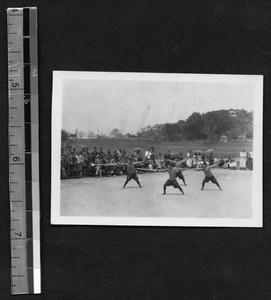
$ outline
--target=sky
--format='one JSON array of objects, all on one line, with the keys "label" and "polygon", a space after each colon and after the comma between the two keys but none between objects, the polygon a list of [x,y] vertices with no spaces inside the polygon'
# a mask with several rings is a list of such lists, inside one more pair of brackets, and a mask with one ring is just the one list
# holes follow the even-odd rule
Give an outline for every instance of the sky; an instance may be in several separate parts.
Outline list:
[{"label": "sky", "polygon": [[118,128],[124,134],[129,132],[135,134],[143,127],[150,125],[178,122],[180,120],[186,120],[194,111],[204,113],[214,110],[227,109],[244,109],[248,111],[253,110],[253,86],[251,83],[233,82],[201,82],[145,81],[119,80],[64,79],[63,83],[62,98],[62,128],[74,133],[76,129],[86,132],[91,131],[95,134],[102,133],[108,135],[114,128]]}]

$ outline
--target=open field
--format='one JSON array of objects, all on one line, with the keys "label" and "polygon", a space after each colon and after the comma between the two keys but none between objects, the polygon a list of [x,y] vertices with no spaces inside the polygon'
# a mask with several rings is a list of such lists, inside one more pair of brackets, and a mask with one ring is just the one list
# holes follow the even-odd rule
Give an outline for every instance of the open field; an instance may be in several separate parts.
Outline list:
[{"label": "open field", "polygon": [[168,179],[168,173],[147,173],[138,175],[143,188],[139,188],[134,180],[130,181],[124,190],[122,187],[126,177],[124,176],[97,178],[70,179],[61,181],[61,201],[60,216],[86,216],[121,217],[161,217],[184,218],[250,218],[252,213],[252,180],[253,172],[249,171],[214,169],[213,173],[224,191],[220,191],[215,185],[210,182],[205,185],[205,191],[200,191],[201,183],[204,177],[203,172],[190,170],[184,172],[188,186],[183,186],[183,183],[178,179],[185,193],[185,196],[172,187],[167,187],[167,195],[162,195],[164,182]]},{"label": "open field", "polygon": [[225,143],[215,143],[215,144],[208,142],[176,142],[160,141],[138,140],[127,140],[105,139],[79,139],[75,140],[69,140],[66,144],[78,146],[80,150],[82,145],[87,146],[92,152],[93,146],[102,147],[106,152],[108,148],[112,151],[120,149],[118,148],[126,149],[126,153],[129,155],[133,154],[136,147],[142,148],[143,153],[152,146],[154,146],[156,153],[160,153],[165,154],[169,148],[172,153],[178,153],[182,152],[184,156],[190,148],[192,151],[199,150],[204,151],[211,148],[214,149],[214,156],[217,158],[229,157],[235,158],[239,157],[241,150],[244,149],[248,152],[252,149],[253,142],[241,142],[237,141]]}]

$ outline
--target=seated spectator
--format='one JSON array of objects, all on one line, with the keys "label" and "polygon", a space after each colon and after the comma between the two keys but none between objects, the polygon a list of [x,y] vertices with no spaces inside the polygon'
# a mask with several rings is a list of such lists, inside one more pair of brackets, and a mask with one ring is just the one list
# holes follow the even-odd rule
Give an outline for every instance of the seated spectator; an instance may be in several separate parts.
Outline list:
[{"label": "seated spectator", "polygon": [[229,165],[229,169],[233,170],[237,170],[237,161],[236,163],[235,159],[231,159],[229,162],[228,167]]},{"label": "seated spectator", "polygon": [[142,162],[143,160],[141,153],[139,153],[141,152],[137,153],[136,160],[138,162]]}]

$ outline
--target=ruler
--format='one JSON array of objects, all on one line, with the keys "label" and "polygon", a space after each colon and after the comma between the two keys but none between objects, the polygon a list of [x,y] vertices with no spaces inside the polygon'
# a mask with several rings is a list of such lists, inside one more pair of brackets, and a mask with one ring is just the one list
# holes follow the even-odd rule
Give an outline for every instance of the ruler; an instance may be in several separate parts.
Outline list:
[{"label": "ruler", "polygon": [[27,294],[40,293],[40,226],[39,193],[38,114],[38,71],[37,48],[37,8],[30,8],[7,8],[7,17],[8,55],[9,125],[8,123],[9,142],[9,181],[10,203],[10,229],[11,251],[11,294]]}]

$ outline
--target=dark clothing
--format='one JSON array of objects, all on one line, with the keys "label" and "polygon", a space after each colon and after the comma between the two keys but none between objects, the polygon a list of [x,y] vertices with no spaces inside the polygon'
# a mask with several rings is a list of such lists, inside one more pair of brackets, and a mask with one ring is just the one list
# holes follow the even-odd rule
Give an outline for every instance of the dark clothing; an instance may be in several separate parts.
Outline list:
[{"label": "dark clothing", "polygon": [[184,175],[183,175],[182,171],[178,171],[180,172],[176,172],[176,177],[178,177],[178,178],[183,180],[184,179]]},{"label": "dark clothing", "polygon": [[214,176],[213,174],[212,176],[208,177],[206,176],[203,181],[205,183],[209,182],[210,181],[215,184],[219,184],[218,183],[215,177]]},{"label": "dark clothing", "polygon": [[249,170],[253,170],[253,159],[250,157],[248,157],[246,163],[246,168]]},{"label": "dark clothing", "polygon": [[90,158],[92,163],[94,163],[96,158],[97,158],[98,152],[97,151],[93,151],[92,153],[91,151],[91,157]]},{"label": "dark clothing", "polygon": [[169,154],[165,154],[164,157],[164,159],[170,159],[171,157],[171,155]]},{"label": "dark clothing", "polygon": [[165,182],[164,186],[166,187],[167,186],[173,186],[175,188],[180,188],[180,186],[176,179],[173,180],[169,179]]},{"label": "dark clothing", "polygon": [[136,169],[134,165],[132,164],[128,164],[127,167],[127,174],[132,174],[136,172]]},{"label": "dark clothing", "polygon": [[127,173],[127,179],[129,182],[132,178],[133,179],[136,181],[138,180],[138,177],[136,173],[135,172],[133,173]]}]

